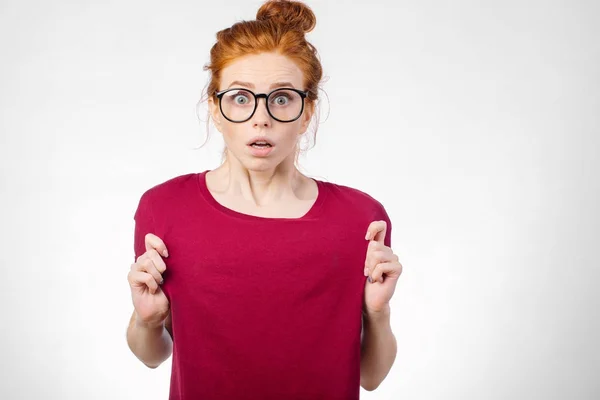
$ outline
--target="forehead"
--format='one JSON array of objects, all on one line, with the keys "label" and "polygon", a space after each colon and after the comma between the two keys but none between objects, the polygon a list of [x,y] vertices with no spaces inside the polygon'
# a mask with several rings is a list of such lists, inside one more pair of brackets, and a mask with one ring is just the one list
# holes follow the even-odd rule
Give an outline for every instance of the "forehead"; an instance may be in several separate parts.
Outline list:
[{"label": "forehead", "polygon": [[277,82],[289,82],[296,88],[303,89],[303,73],[294,62],[285,56],[273,53],[260,53],[262,54],[249,55],[238,59],[223,69],[221,75],[221,82],[220,89],[222,90],[230,86],[233,81],[240,81],[254,84],[256,90],[263,91],[267,91],[272,83]]}]

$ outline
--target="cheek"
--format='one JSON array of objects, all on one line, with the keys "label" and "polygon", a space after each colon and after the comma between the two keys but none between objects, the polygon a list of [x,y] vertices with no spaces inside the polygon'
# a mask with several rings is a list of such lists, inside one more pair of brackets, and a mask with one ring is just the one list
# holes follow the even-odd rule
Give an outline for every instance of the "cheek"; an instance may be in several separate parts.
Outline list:
[{"label": "cheek", "polygon": [[288,131],[281,135],[280,143],[284,144],[287,147],[291,149],[295,147],[300,137],[299,132],[297,129],[292,129]]},{"label": "cheek", "polygon": [[224,141],[230,147],[235,145],[244,144],[244,129],[238,124],[236,124],[229,122],[223,123],[221,129]]},{"label": "cheek", "polygon": [[300,136],[300,131],[302,127],[302,123],[299,121],[295,121],[288,127],[286,127],[285,132],[285,137],[289,139],[292,143],[293,142],[297,141]]}]

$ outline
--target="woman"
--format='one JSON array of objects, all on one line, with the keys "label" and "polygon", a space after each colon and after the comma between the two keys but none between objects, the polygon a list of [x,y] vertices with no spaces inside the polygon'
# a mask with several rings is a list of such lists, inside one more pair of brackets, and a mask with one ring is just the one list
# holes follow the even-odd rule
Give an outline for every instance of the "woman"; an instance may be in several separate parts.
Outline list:
[{"label": "woman", "polygon": [[402,268],[391,248],[391,222],[382,204],[363,191],[307,177],[296,169],[299,140],[313,116],[322,70],[314,48],[303,38],[316,24],[312,10],[300,2],[270,1],[260,7],[255,21],[242,21],[218,33],[217,42],[211,50],[211,80],[208,86],[210,115],[226,144],[224,163],[216,169],[176,177],[147,190],[141,197],[135,216],[135,261],[128,275],[134,307],[127,333],[129,348],[148,367],[155,368],[173,354],[170,399],[359,399],[359,387],[374,391],[388,373],[396,356],[396,342],[390,326],[390,301]]}]

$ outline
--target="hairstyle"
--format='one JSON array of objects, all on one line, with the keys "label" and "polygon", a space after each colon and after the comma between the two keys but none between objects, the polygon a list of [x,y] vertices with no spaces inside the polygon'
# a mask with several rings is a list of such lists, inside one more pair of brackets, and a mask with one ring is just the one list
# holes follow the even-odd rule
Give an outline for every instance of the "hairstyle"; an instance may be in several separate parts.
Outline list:
[{"label": "hairstyle", "polygon": [[[316,24],[316,17],[312,10],[306,5],[298,1],[282,0],[269,0],[260,7],[254,20],[236,22],[230,27],[217,32],[216,36],[217,40],[210,51],[210,62],[203,67],[204,71],[209,71],[209,79],[204,97],[201,101],[205,101],[211,96],[215,102],[219,102],[214,93],[219,89],[222,70],[237,59],[247,55],[268,52],[274,52],[289,57],[299,68],[303,72],[304,80],[304,88],[308,93],[306,100],[307,107],[317,107],[318,92],[323,73],[322,67],[315,47],[305,39],[305,34],[313,30]],[[298,147],[295,160],[297,162],[300,151]],[[207,120],[207,133],[210,119],[210,114]],[[224,149],[223,161],[226,157],[226,149]]]}]

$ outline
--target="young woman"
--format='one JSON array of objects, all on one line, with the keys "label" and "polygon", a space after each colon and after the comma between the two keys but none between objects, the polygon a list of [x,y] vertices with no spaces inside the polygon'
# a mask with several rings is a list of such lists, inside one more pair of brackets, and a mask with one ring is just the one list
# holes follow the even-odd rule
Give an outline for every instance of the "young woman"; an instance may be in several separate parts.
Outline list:
[{"label": "young woman", "polygon": [[134,308],[126,336],[130,349],[148,367],[155,368],[172,354],[170,399],[359,399],[359,387],[373,391],[387,375],[396,357],[396,341],[390,326],[390,301],[402,268],[391,248],[391,223],[382,203],[358,189],[310,178],[296,168],[300,137],[306,131],[314,112],[322,70],[314,48],[303,37],[316,26],[313,11],[300,2],[270,1],[260,7],[256,20],[240,22],[218,33],[211,55],[208,101],[211,118],[226,144],[223,164],[214,169],[178,176],[151,188],[142,195],[135,215],[135,260],[128,275]]}]

